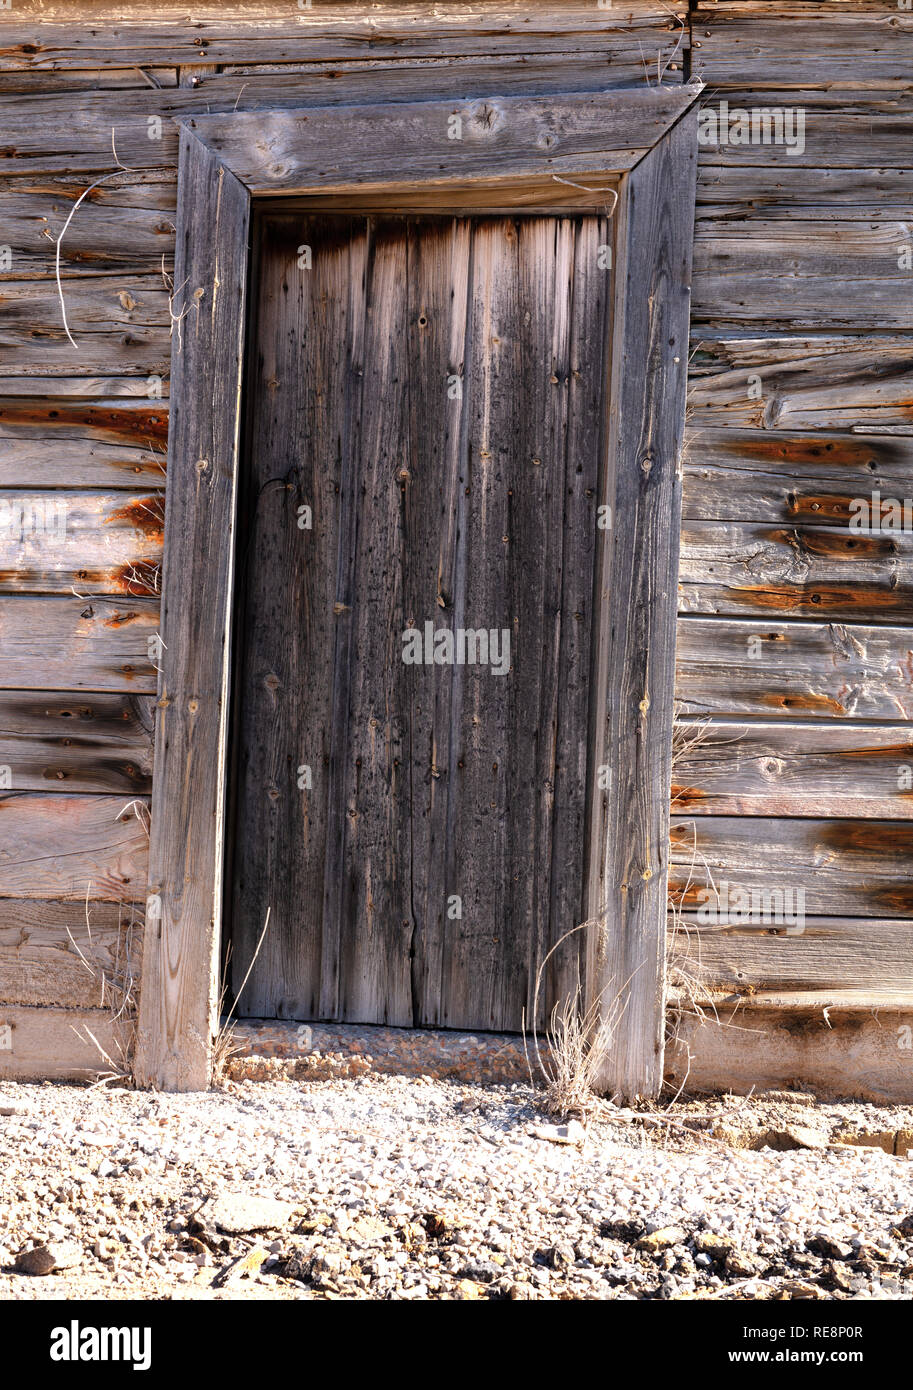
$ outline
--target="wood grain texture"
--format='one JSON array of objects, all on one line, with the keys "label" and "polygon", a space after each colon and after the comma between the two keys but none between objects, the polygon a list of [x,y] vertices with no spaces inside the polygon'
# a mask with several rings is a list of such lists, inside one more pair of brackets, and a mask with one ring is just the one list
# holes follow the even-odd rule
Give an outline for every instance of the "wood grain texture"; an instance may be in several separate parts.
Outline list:
[{"label": "wood grain texture", "polygon": [[29,1007],[0,1004],[0,1025],[7,1025],[12,1031],[12,1049],[0,1051],[0,1079],[11,1080],[89,1081],[112,1071],[112,1063],[129,1075],[130,1022],[126,1019],[115,1025],[109,1010],[77,1008]]},{"label": "wood grain texture", "polygon": [[[102,274],[161,273],[163,255],[169,272],[172,268],[176,195],[174,174],[167,182],[129,182],[126,177],[103,184],[84,199],[67,227],[61,246],[61,278]],[[55,179],[18,176],[0,178],[0,219],[5,243],[10,249],[10,268],[0,271],[0,283],[7,279],[52,279],[55,274],[55,242],[87,185],[87,179],[63,175]],[[103,104],[110,118],[111,95],[105,94]],[[59,119],[66,125],[66,111],[59,112]],[[0,111],[4,106],[0,87]]]},{"label": "wood grain texture", "polygon": [[797,218],[813,219],[813,225],[863,218],[881,223],[908,219],[913,211],[913,168],[884,168],[778,167],[773,177],[765,167],[713,164],[706,150],[699,161],[696,213],[696,231],[699,236],[731,222],[791,222]]},{"label": "wood grain texture", "polygon": [[809,816],[913,818],[913,737],[906,726],[860,727],[836,723],[792,723],[742,723],[720,721],[706,727],[682,726],[683,746],[674,763],[671,805],[676,812],[703,815]]},{"label": "wood grain texture", "polygon": [[[20,94],[6,96],[0,85],[0,122],[14,143],[0,149],[0,175],[10,175],[9,187],[51,192],[56,200],[66,199],[78,173],[116,169],[111,148],[112,128],[123,173],[92,195],[88,219],[103,228],[110,225],[110,209],[132,205],[137,215],[135,233],[141,239],[154,229],[141,210],[174,203],[179,120],[190,116],[225,112],[370,105],[440,99],[442,92],[455,99],[477,98],[486,91],[503,96],[604,90],[625,81],[644,89],[644,70],[654,64],[656,54],[633,46],[622,56],[623,72],[618,72],[618,55],[608,43],[584,54],[522,52],[449,62],[445,57],[406,61],[378,53],[363,64],[308,61],[309,49],[302,44],[296,65],[195,68],[197,84],[161,90],[145,84],[115,97],[105,89],[81,91],[78,96],[38,90],[24,104]],[[681,68],[665,73],[664,86],[681,84]],[[161,117],[160,138],[150,139],[149,117]],[[46,201],[38,209],[38,236],[50,214]],[[79,247],[82,236],[74,219],[72,246]]]},{"label": "wood grain texture", "polygon": [[135,904],[100,902],[69,902],[6,898],[0,900],[0,1007],[9,1004],[107,1009],[118,1007],[123,995],[112,992],[112,982],[138,982],[142,935],[142,914]]},{"label": "wood grain texture", "polygon": [[704,619],[690,616],[679,619],[676,693],[682,713],[706,715],[729,714],[767,719],[774,715],[795,718],[877,719],[896,722],[913,718],[913,643],[908,628],[851,624],[784,621],[779,616],[768,622]]},{"label": "wood grain texture", "polygon": [[87,595],[81,597],[0,595],[0,644],[4,656],[0,669],[0,688],[38,690],[117,691],[140,695],[156,693],[156,663],[149,644],[159,631],[159,609],[157,600],[100,598]]},{"label": "wood grain texture", "polygon": [[430,11],[423,3],[397,4],[366,14],[346,4],[324,5],[290,15],[267,5],[232,11],[210,9],[189,17],[176,9],[157,10],[154,22],[145,14],[124,17],[119,23],[74,23],[71,17],[53,19],[47,14],[5,23],[0,56],[8,69],[29,68],[39,62],[44,70],[141,64],[150,69],[187,64],[263,63],[282,64],[301,60],[341,62],[376,58],[379,53],[405,58],[454,57],[500,53],[587,52],[597,38],[638,51],[638,43],[651,45],[646,61],[653,64],[657,48],[666,59],[681,42],[683,25],[668,10],[630,0],[616,17],[579,0],[564,5],[558,14],[551,4],[487,3],[483,0],[452,14]]},{"label": "wood grain texture", "polygon": [[[66,339],[56,284],[46,280],[6,280],[0,283],[0,373],[36,375],[55,367],[64,373],[81,367],[93,372],[98,364],[112,371],[119,360],[150,376],[154,372],[167,375],[170,344],[170,323],[167,291],[159,275],[136,276],[128,277],[101,275],[69,280],[65,292],[68,318],[77,347]],[[94,338],[97,351],[95,356],[90,348]]]},{"label": "wood grain texture", "polygon": [[[364,371],[369,237],[364,222],[356,235],[347,227],[305,218],[291,241],[288,221],[277,216],[258,228],[258,290],[255,369],[250,381],[251,439],[242,481],[251,503],[243,507],[236,698],[238,708],[235,841],[231,910],[233,978],[237,989],[249,965],[268,910],[272,923],[242,1006],[246,1013],[313,1018],[339,1007],[339,922],[325,930],[327,906],[344,887],[328,870],[328,831],[333,807],[342,833],[348,753],[346,733],[353,597],[351,579],[361,491],[355,469]],[[316,260],[307,275],[297,270],[298,244],[311,244]],[[313,529],[298,528],[298,508],[312,507]],[[311,768],[313,788],[298,788],[298,766]],[[334,688],[343,701],[338,722],[333,719]],[[303,440],[290,456],[288,438]]]},{"label": "wood grain texture", "polygon": [[20,791],[51,791],[117,793],[130,797],[151,792],[153,721],[152,699],[121,695],[13,691],[0,694],[0,767],[8,768],[10,789]]},{"label": "wood grain texture", "polygon": [[857,997],[855,1008],[837,1009],[823,998],[817,1006],[795,1006],[788,1010],[742,1004],[719,1010],[719,1023],[711,1016],[703,1021],[687,1011],[679,1020],[667,1054],[665,1078],[672,1096],[684,1085],[688,1092],[727,1092],[747,1094],[768,1089],[810,1089],[826,1099],[852,1098],[890,1104],[909,1104],[912,1095],[909,1053],[897,1045],[913,1021],[909,998],[899,995],[891,1012],[886,1012],[883,1001],[873,1014],[873,994],[862,991]]},{"label": "wood grain texture", "polygon": [[[791,16],[777,13],[744,15],[737,5],[705,7],[696,24],[701,37],[693,55],[693,71],[717,87],[784,88],[835,87],[910,90],[910,71],[913,58],[913,15],[899,11],[853,13],[856,6],[839,9],[832,6],[806,18],[796,9]],[[795,62],[796,55],[803,55],[800,63]]]},{"label": "wood grain texture", "polygon": [[[602,13],[587,5],[473,4],[458,16],[400,4],[377,14],[337,7],[303,18],[268,3],[186,7],[123,3],[116,22],[84,0],[78,21],[54,0],[17,0],[0,33],[0,243],[12,244],[13,266],[0,272],[0,295],[12,284],[0,370],[0,398],[25,396],[31,416],[8,428],[0,399],[0,481],[4,487],[150,491],[162,484],[157,458],[167,422],[148,437],[127,420],[98,435],[94,423],[116,398],[143,395],[150,373],[166,378],[171,344],[164,297],[148,322],[148,295],[163,292],[161,254],[170,272],[178,117],[237,109],[474,97],[637,83],[671,57],[682,26],[655,2]],[[785,529],[844,525],[846,500],[866,476],[888,496],[904,482],[913,417],[909,302],[896,272],[884,278],[893,230],[911,222],[909,18],[876,0],[854,0],[851,6],[746,1],[695,8],[691,59],[710,85],[703,100],[741,106],[802,105],[807,113],[806,148],[799,157],[773,146],[700,149],[692,406],[684,492],[687,517],[698,522]],[[734,773],[722,748],[712,776],[721,797],[797,797],[799,766],[808,774],[806,805],[835,816],[834,758],[864,820],[885,813],[870,756],[849,766],[838,751],[871,736],[876,744],[913,711],[913,647],[905,613],[883,619],[877,582],[869,602],[855,585],[843,619],[794,606],[795,578],[765,611],[681,618],[677,691],[684,709],[765,726],[753,756]],[[0,685],[73,692],[154,690],[155,676],[145,641],[158,630],[155,600],[0,596]],[[79,353],[64,341],[55,297],[51,240],[91,177],[112,170],[111,129],[130,173],[103,185],[83,203],[63,242],[63,274]],[[758,1059],[755,1039],[716,1070],[723,1084],[737,1084],[790,1042],[780,1011]],[[802,749],[783,745],[797,720],[823,721],[884,720],[885,730],[857,729]],[[819,1052],[789,1052],[780,1081],[826,1063],[832,1078],[860,1066],[843,1054],[825,1060],[835,1034],[822,1027]],[[108,744],[74,764],[71,774],[104,789],[120,759]],[[37,704],[35,737],[16,732],[13,746],[37,780],[44,763]],[[94,415],[56,425],[52,412],[93,398]],[[764,782],[761,759],[786,751],[786,769]],[[758,535],[743,532],[731,572],[742,570]],[[786,563],[786,551],[762,542],[761,565]],[[435,979],[440,960],[432,950],[413,974]],[[681,82],[686,36],[664,83]],[[149,114],[164,116],[161,142],[147,139]],[[897,1072],[896,1036],[888,1032],[885,1057]],[[878,937],[878,953],[899,969],[886,938]],[[748,396],[750,373],[761,376],[762,398]],[[178,65],[200,81],[178,89]],[[706,531],[699,540],[701,563],[710,564]],[[747,653],[750,639],[760,638],[760,661]],[[121,292],[141,307],[124,310]]]},{"label": "wood grain texture", "polygon": [[751,890],[804,889],[807,914],[882,917],[913,917],[913,889],[907,868],[913,849],[913,827],[908,820],[845,820],[802,818],[672,816],[669,900],[686,910],[697,910],[702,903],[712,903],[722,881]]},{"label": "wood grain texture", "polygon": [[876,435],[724,429],[706,428],[697,431],[687,444],[684,466],[683,516],[690,520],[768,522],[847,525],[855,513],[850,510],[853,499],[870,499],[874,489],[885,498],[903,499],[913,487],[913,438]]},{"label": "wood grain texture", "polygon": [[221,912],[225,740],[243,328],[247,271],[248,196],[244,188],[187,132],[182,137],[181,189],[175,283],[186,286],[196,308],[184,323],[172,379],[171,477],[168,491],[162,609],[164,652],[160,682],[149,887],[161,900],[161,920],[146,931],[136,1075],[140,1083],[181,1090],[207,1087],[215,1006],[217,942]]},{"label": "wood grain texture", "polygon": [[[509,180],[540,177],[545,185],[552,177],[627,169],[637,162],[694,100],[694,91],[680,86],[629,91],[569,93],[548,102],[523,96],[401,103],[378,107],[337,108],[187,117],[188,128],[216,153],[255,196],[383,184],[432,184],[443,190],[454,180]],[[450,122],[454,115],[463,122],[456,139]]]},{"label": "wood grain texture", "polygon": [[0,897],[43,899],[98,900],[130,903],[145,897],[148,835],[133,806],[116,796],[74,796],[11,792],[0,796]]},{"label": "wood grain texture", "polygon": [[68,593],[80,587],[96,594],[158,595],[160,587],[160,567],[164,529],[165,493],[71,491],[60,488],[50,492],[0,490],[0,593]]},{"label": "wood grain texture", "polygon": [[663,970],[666,890],[667,790],[671,781],[672,696],[675,664],[675,593],[681,489],[679,458],[683,432],[696,148],[695,114],[692,110],[631,174],[620,209],[617,247],[624,258],[617,279],[611,385],[610,467],[605,487],[614,519],[595,589],[603,618],[594,666],[594,762],[612,768],[612,792],[596,791],[590,817],[591,853],[587,916],[604,914],[590,944],[588,996],[608,1009],[616,999],[625,1019],[598,1080],[606,1092],[627,1097],[657,1094],[662,1078],[663,1018]]},{"label": "wood grain texture", "polygon": [[[767,168],[772,182],[781,169],[821,168],[846,169],[912,168],[913,160],[906,137],[913,100],[908,79],[901,90],[877,87],[867,92],[865,83],[836,86],[822,67],[822,90],[817,91],[809,69],[799,91],[775,79],[770,88],[758,83],[742,89],[735,95],[711,81],[704,93],[703,103],[716,111],[719,120],[719,103],[726,99],[731,110],[754,110],[802,109],[805,114],[801,146],[783,143],[704,143],[701,148],[701,162],[728,167]],[[781,76],[786,69],[773,70]],[[692,79],[702,75],[692,72]]]},{"label": "wood grain texture", "polygon": [[[31,397],[34,403],[47,410],[49,420],[53,419],[51,412],[59,407],[62,398],[83,404],[94,398],[104,399],[110,397],[143,398],[148,401],[153,394],[159,406],[164,401],[166,411],[169,386],[168,373],[152,381],[129,375],[46,375],[41,377],[41,396],[34,401],[35,379],[11,375],[0,375],[0,395],[6,404],[7,398]],[[165,423],[165,441],[167,441],[167,416],[163,416]],[[156,432],[152,430],[153,447]]]},{"label": "wood grain texture", "polygon": [[[605,385],[603,351],[609,279],[598,260],[609,231],[603,218],[358,219],[270,217],[263,230],[251,495],[257,499],[246,564],[233,952],[236,983],[243,979],[269,905],[272,925],[250,980],[243,1010],[291,1017],[519,1029],[532,1004],[536,970],[549,946],[580,920],[595,494]],[[402,629],[436,619],[453,628],[499,628],[512,633],[512,671],[501,676],[458,666],[412,668],[402,663]],[[576,941],[555,964],[539,1010],[545,1015],[561,984],[576,981]],[[316,510],[313,533],[299,531],[295,508],[307,497]],[[314,264],[305,277],[295,267],[301,237],[313,248]],[[293,774],[302,759],[311,765],[315,784],[302,795]],[[303,440],[303,463],[289,466],[288,437]],[[457,895],[462,915],[447,913]]]},{"label": "wood grain texture", "polygon": [[913,923],[909,920],[874,920],[866,918],[807,917],[801,934],[733,927],[719,928],[700,924],[692,914],[685,914],[669,931],[668,956],[673,985],[678,971],[680,987],[690,983],[711,997],[740,997],[750,1003],[759,992],[807,992],[810,996],[822,991],[845,990],[849,984],[858,991],[882,996],[887,988],[910,994],[909,1007],[913,1008]]},{"label": "wood grain texture", "polygon": [[689,398],[689,430],[709,426],[759,427],[768,429],[869,431],[874,427],[913,431],[913,348],[908,337],[883,335],[805,335],[764,338],[740,335],[705,335],[695,327],[694,373]]},{"label": "wood grain texture", "polygon": [[[35,389],[34,379],[6,378],[0,385],[0,464],[4,488],[66,489],[71,488],[163,488],[165,483],[168,414],[166,401],[142,401],[65,399],[76,385],[69,379],[42,381],[43,398],[27,394]],[[99,394],[112,384],[80,379],[82,388]],[[167,380],[149,385],[167,391]],[[53,387],[60,387],[61,396],[54,394]]]},{"label": "wood grain texture", "polygon": [[695,239],[692,308],[695,321],[712,320],[718,324],[764,323],[795,327],[878,331],[913,328],[913,271],[904,268],[903,246],[911,244],[906,220],[873,222],[866,218],[821,221],[797,209],[790,222],[732,219],[711,229],[700,226]]},{"label": "wood grain texture", "polygon": [[776,616],[819,617],[834,620],[879,622],[894,626],[909,624],[913,618],[913,534],[903,531],[870,533],[839,527],[768,524],[730,521],[725,523],[688,521],[683,524],[681,539],[680,604],[683,612],[747,616],[767,612]]}]

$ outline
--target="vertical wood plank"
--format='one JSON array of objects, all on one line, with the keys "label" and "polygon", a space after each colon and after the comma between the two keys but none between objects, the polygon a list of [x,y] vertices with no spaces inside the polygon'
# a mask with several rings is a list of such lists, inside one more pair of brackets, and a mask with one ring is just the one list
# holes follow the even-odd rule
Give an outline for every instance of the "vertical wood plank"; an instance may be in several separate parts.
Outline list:
[{"label": "vertical wood plank", "polygon": [[[256,352],[251,354],[249,458],[244,471],[245,515],[241,522],[238,592],[240,638],[236,652],[238,717],[231,919],[233,988],[237,991],[245,978],[269,910],[269,927],[238,1007],[251,1016],[316,1018],[320,1007],[328,837],[340,835],[343,821],[330,808],[339,749],[334,747],[333,697],[337,644],[347,633],[347,610],[334,611],[339,591],[339,565],[347,562],[352,527],[341,522],[352,510],[351,434],[359,429],[361,356],[352,347],[363,335],[362,289],[367,247],[365,224],[345,218],[270,216],[263,219],[257,299]],[[311,247],[311,267],[298,265],[301,245]]]},{"label": "vertical wood plank", "polygon": [[163,653],[155,759],[149,889],[153,905],[147,915],[135,1075],[139,1084],[170,1090],[196,1090],[208,1086],[216,989],[217,944],[221,913],[226,720],[243,331],[246,293],[249,198],[245,187],[184,127],[181,134],[175,312],[187,311],[175,331],[181,333],[173,364],[162,610]]},{"label": "vertical wood plank", "polygon": [[696,172],[696,114],[691,110],[626,177],[619,208],[615,253],[624,248],[616,286],[611,376],[610,444],[605,494],[614,518],[596,578],[601,624],[594,669],[594,697],[599,711],[594,760],[612,769],[612,788],[603,792],[594,784],[590,837],[589,915],[602,914],[589,946],[588,996],[605,1010],[615,1007],[621,1019],[599,1080],[605,1092],[624,1098],[656,1096],[663,1080],[664,968],[677,579],[681,496],[680,461],[687,366],[692,231]]},{"label": "vertical wood plank", "polygon": [[[466,401],[469,385],[465,370],[472,225],[469,218],[416,221],[410,238],[408,299],[409,349],[409,477],[403,488],[403,539],[408,559],[404,574],[403,623],[453,622],[454,594],[462,588],[463,462],[466,450]],[[451,818],[457,759],[452,713],[455,667],[411,667],[410,716],[413,941],[411,965],[414,1023],[439,1025],[444,1015],[442,969],[450,896],[458,892]]]},{"label": "vertical wood plank", "polygon": [[568,390],[563,509],[564,549],[559,603],[562,616],[556,724],[549,949],[556,947],[543,980],[545,1007],[574,994],[584,983],[586,934],[578,932],[559,945],[560,938],[586,918],[586,832],[589,733],[591,722],[591,658],[595,634],[593,578],[596,552],[599,471],[605,448],[605,424],[608,387],[605,347],[613,274],[602,250],[612,242],[611,224],[606,217],[584,217],[578,224],[574,253],[571,318],[567,368]]},{"label": "vertical wood plank", "polygon": [[410,953],[413,931],[411,900],[412,851],[410,834],[407,669],[402,660],[403,594],[402,475],[410,465],[404,450],[408,363],[405,289],[409,274],[406,227],[394,218],[373,221],[364,336],[364,374],[360,427],[359,466],[350,539],[354,563],[346,575],[348,587],[337,596],[351,633],[347,691],[341,692],[335,713],[342,726],[338,757],[344,758],[343,801],[334,810],[343,827],[340,857],[331,870],[339,880],[339,910],[330,921],[340,931],[338,1012],[341,1018],[406,1026],[413,1022]]}]

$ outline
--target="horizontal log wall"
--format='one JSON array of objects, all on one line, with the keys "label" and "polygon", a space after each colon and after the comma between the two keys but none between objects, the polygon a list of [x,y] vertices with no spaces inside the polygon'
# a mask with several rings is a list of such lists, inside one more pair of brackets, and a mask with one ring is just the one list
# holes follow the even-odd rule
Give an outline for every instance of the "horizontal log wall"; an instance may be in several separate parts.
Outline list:
[{"label": "horizontal log wall", "polygon": [[[24,1056],[37,1067],[35,1008],[56,1004],[46,1073],[66,1071],[66,1008],[106,1016],[97,996],[99,961],[119,972],[143,918],[143,802],[149,789],[155,685],[155,644],[172,318],[192,309],[172,283],[178,113],[567,88],[579,89],[703,77],[707,105],[804,109],[806,143],[800,155],[775,144],[705,147],[701,153],[693,291],[692,389],[687,432],[678,693],[686,726],[673,786],[673,894],[683,928],[670,939],[678,975],[712,999],[733,997],[765,1021],[821,1008],[822,989],[913,1001],[906,942],[913,925],[911,795],[899,771],[913,760],[913,553],[909,535],[866,537],[847,530],[852,497],[913,495],[913,276],[897,259],[913,227],[913,18],[873,0],[834,4],[755,0],[673,6],[642,0],[601,10],[591,1],[420,5],[319,4],[299,15],[269,2],[187,8],[146,3],[69,5],[19,0],[0,30],[0,244],[10,246],[9,265],[0,257],[0,520],[0,767],[9,766],[13,786],[1,792],[0,877],[0,997],[18,1008]],[[696,919],[696,891],[724,874],[747,885],[805,887],[811,916],[803,936],[710,931]],[[668,1074],[747,1084],[756,1033],[726,1030],[727,1054],[690,1021]],[[59,268],[74,347],[63,330],[54,267],[55,241],[81,193],[100,177],[66,229]],[[777,1065],[802,1069],[802,1048],[779,1048]],[[87,1066],[86,1046],[73,1044],[72,1072]],[[88,913],[96,956],[82,963]]]},{"label": "horizontal log wall", "polygon": [[[849,528],[853,498],[913,496],[913,271],[902,250],[913,238],[913,17],[899,9],[852,0],[846,5],[735,0],[691,7],[692,71],[707,81],[706,107],[803,109],[805,146],[708,144],[701,150],[696,231],[691,388],[682,547],[678,691],[683,729],[673,788],[671,979],[683,1011],[666,1061],[669,1082],[737,1088],[802,1080],[851,1094],[910,1098],[911,1086],[893,1028],[913,1006],[913,918],[911,810],[913,806],[913,609],[911,532],[869,534]],[[805,928],[719,925],[705,908],[724,883],[762,894],[804,890]]]},{"label": "horizontal log wall", "polygon": [[[8,265],[0,255],[0,663],[0,768],[9,767],[12,785],[0,797],[0,930],[0,1020],[14,1027],[13,1052],[0,1051],[0,1075],[83,1075],[98,1055],[86,1038],[86,1021],[110,1053],[109,1006],[138,971],[145,890],[144,806],[150,789],[159,575],[168,426],[168,378],[173,320],[190,308],[173,282],[178,114],[270,108],[593,88],[681,80],[688,47],[686,8],[638,0],[611,14],[584,0],[561,5],[490,0],[452,7],[410,3],[371,7],[317,3],[311,12],[268,3],[187,6],[135,4],[79,6],[19,0],[0,28],[0,244],[10,248]],[[64,330],[55,274],[55,242],[82,193],[97,179],[103,180],[80,204],[61,244],[60,275],[73,346]]]}]

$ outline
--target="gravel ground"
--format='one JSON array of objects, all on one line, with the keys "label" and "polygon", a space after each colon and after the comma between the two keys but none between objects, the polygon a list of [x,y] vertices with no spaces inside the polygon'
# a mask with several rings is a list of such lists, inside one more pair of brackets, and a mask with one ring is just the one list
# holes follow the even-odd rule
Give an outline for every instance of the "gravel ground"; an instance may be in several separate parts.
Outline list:
[{"label": "gravel ground", "polygon": [[238,1083],[205,1095],[177,1096],[54,1085],[0,1084],[0,1298],[296,1298],[443,1299],[913,1298],[913,1130],[913,1108],[825,1104],[792,1093],[681,1104],[651,1117],[614,1110],[611,1120],[559,1127],[542,1114],[530,1086],[481,1087],[435,1080],[372,1075],[343,1081]]}]

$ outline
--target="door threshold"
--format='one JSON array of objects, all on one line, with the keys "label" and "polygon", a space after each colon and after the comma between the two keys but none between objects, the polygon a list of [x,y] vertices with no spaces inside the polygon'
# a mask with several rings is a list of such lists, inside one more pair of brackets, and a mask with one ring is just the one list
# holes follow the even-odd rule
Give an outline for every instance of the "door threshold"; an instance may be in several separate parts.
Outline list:
[{"label": "door threshold", "polygon": [[[245,1019],[232,1023],[231,1054],[222,1071],[228,1080],[333,1079],[353,1077],[371,1073],[451,1079],[473,1084],[507,1084],[531,1080],[522,1036],[512,1034],[301,1022],[270,1019]],[[528,1039],[531,1058],[534,1045]]]}]

